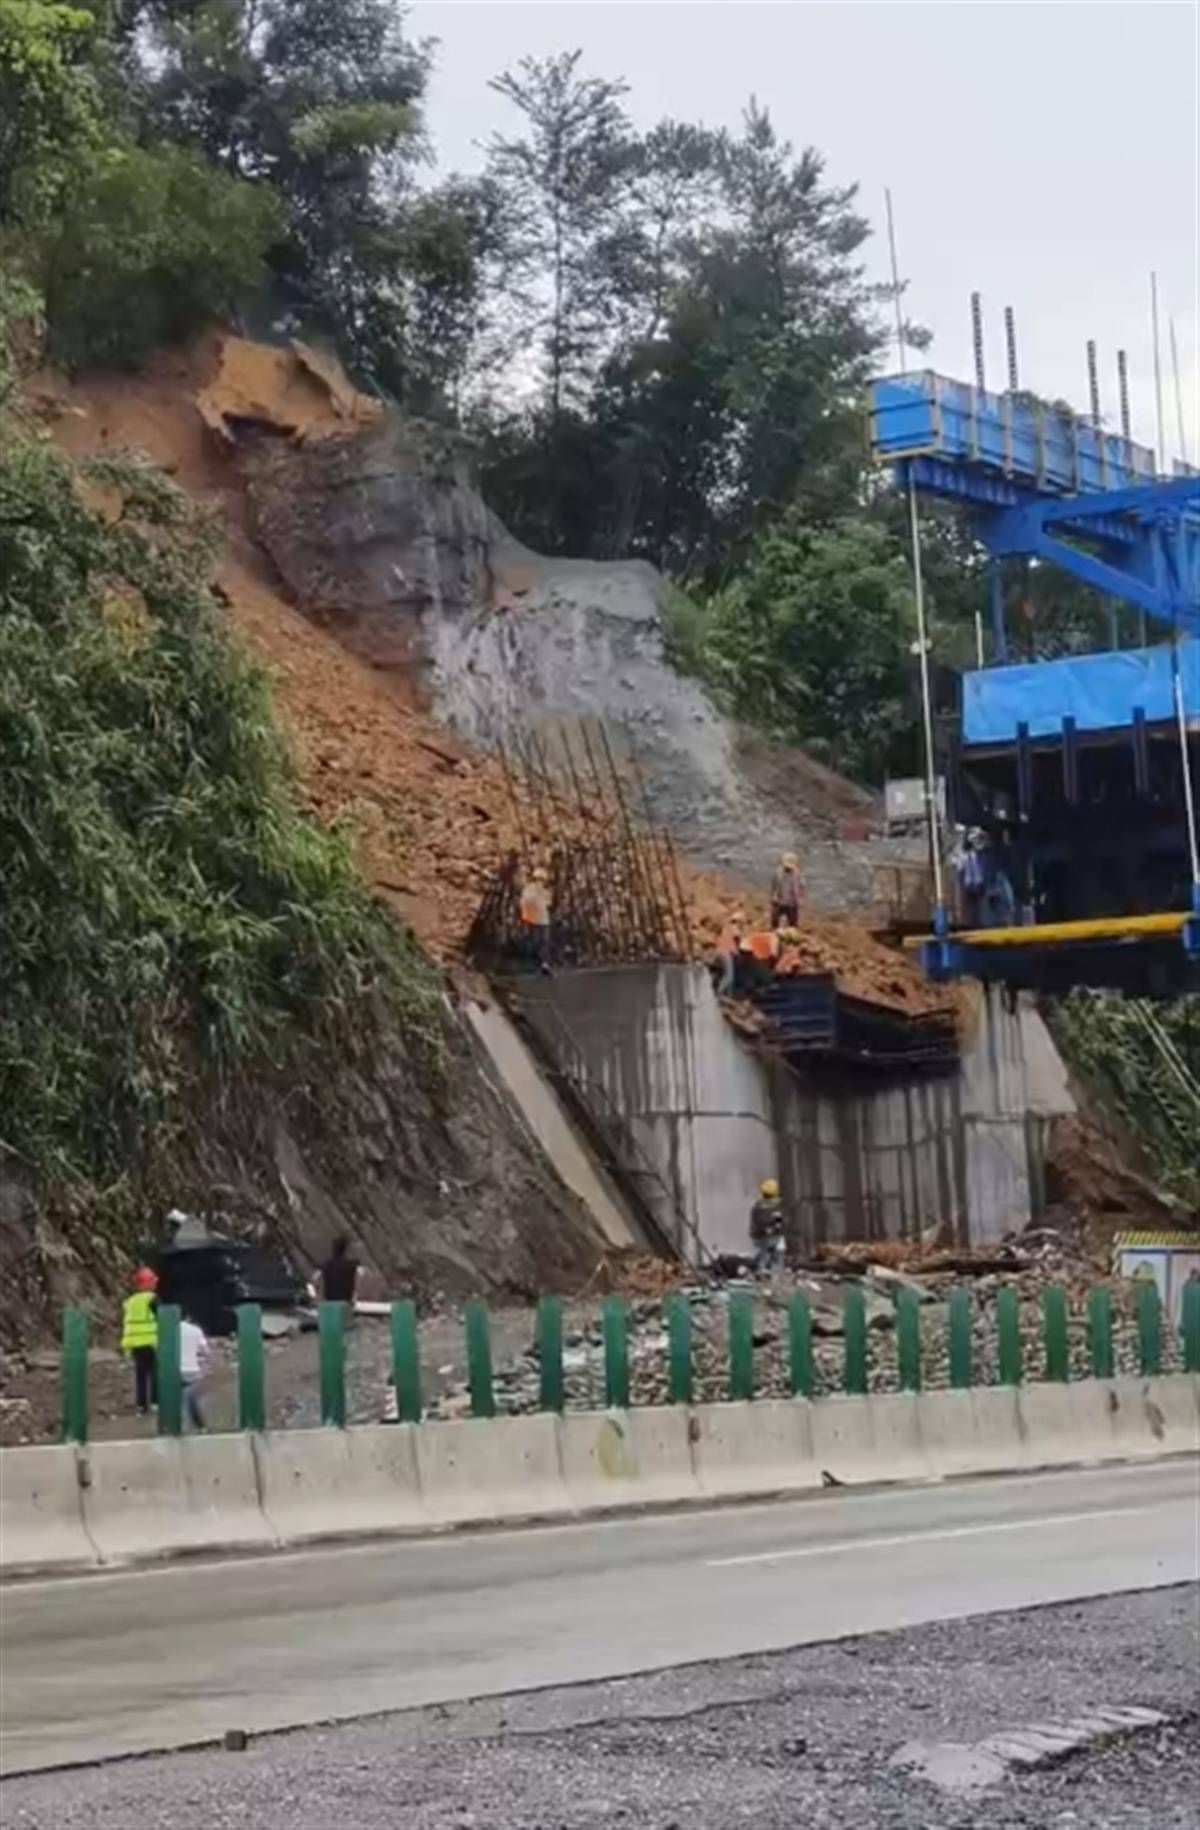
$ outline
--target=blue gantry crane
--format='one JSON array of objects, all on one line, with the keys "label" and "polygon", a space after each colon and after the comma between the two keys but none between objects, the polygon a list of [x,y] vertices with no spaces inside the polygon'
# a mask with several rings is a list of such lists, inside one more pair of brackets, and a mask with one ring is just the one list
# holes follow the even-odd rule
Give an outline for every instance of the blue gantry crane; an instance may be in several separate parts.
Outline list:
[{"label": "blue gantry crane", "polygon": [[[876,460],[892,465],[902,487],[959,506],[991,561],[991,662],[962,676],[958,721],[946,758],[949,817],[983,835],[991,868],[1000,868],[1014,895],[1011,919],[955,925],[944,907],[922,949],[926,970],[935,977],[972,976],[1036,990],[1091,985],[1162,995],[1195,982],[1200,959],[1200,879],[1193,783],[1200,740],[1200,475],[1178,465],[1172,477],[1160,476],[1154,453],[1130,440],[1126,412],[1120,436],[1100,426],[1094,384],[1091,420],[1011,387],[999,394],[926,371],[879,379],[870,393],[870,442]],[[1049,564],[1140,613],[1144,645],[1014,665],[1005,628],[1003,572],[1013,558]]]}]

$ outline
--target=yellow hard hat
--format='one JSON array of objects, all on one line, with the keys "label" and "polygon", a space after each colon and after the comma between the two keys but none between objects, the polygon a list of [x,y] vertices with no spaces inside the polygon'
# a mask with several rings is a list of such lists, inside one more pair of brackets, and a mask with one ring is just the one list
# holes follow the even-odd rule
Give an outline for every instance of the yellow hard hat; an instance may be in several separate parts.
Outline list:
[{"label": "yellow hard hat", "polygon": [[760,1191],[762,1197],[769,1199],[777,1198],[779,1193],[778,1182],[772,1178],[767,1178],[761,1182]]},{"label": "yellow hard hat", "polygon": [[543,882],[547,880],[547,871],[542,867],[536,867],[531,874],[531,880],[537,882]]}]

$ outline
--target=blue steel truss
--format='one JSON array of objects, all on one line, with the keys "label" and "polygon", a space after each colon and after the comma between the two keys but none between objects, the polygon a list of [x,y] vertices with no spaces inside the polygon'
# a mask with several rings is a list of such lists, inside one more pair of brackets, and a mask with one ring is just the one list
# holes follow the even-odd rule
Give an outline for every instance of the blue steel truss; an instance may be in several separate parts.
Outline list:
[{"label": "blue steel truss", "polygon": [[1067,408],[1049,407],[1027,395],[994,395],[929,372],[877,380],[870,395],[870,440],[876,459],[896,464],[901,482],[910,477],[920,491],[959,503],[968,512],[973,529],[994,560],[1027,555],[1055,565],[1109,597],[1120,599],[1157,621],[1200,635],[1200,473],[1159,479],[1151,452],[1075,417]]}]

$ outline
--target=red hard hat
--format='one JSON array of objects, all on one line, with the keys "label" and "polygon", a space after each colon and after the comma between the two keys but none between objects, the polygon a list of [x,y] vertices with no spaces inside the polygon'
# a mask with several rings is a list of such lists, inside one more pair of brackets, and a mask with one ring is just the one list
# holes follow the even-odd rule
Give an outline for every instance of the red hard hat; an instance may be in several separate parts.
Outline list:
[{"label": "red hard hat", "polygon": [[135,1287],[140,1290],[153,1290],[157,1288],[158,1280],[156,1273],[148,1267],[142,1266],[136,1271],[133,1279]]}]

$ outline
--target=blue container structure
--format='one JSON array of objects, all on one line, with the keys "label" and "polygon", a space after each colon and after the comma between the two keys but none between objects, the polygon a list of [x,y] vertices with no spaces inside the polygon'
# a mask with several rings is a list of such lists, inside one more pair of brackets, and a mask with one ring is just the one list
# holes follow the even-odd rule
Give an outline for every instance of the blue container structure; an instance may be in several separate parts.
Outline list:
[{"label": "blue container structure", "polygon": [[[996,394],[928,372],[882,378],[872,388],[869,411],[870,444],[877,461],[894,465],[897,483],[959,506],[992,561],[991,665],[962,676],[959,718],[946,760],[951,820],[976,832],[992,885],[1004,891],[958,911],[960,933],[939,933],[922,948],[926,967],[934,977],[976,976],[1016,987],[1061,990],[1082,984],[1164,995],[1195,984],[1200,957],[1200,890],[1192,869],[1186,812],[1185,765],[1195,783],[1200,759],[1200,475],[1188,469],[1160,478],[1152,452],[1071,412],[1021,393]],[[1014,557],[1054,565],[1108,597],[1132,605],[1161,644],[1010,665],[1003,610],[1002,569]]]}]

